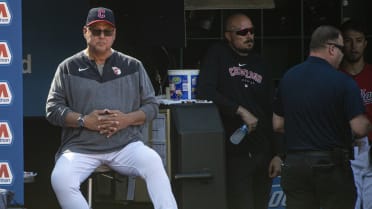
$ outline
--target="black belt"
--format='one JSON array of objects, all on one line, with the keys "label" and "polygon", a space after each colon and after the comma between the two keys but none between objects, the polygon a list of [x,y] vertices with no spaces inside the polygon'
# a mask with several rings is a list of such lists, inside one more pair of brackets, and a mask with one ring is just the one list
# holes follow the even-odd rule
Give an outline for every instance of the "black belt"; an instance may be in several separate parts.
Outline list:
[{"label": "black belt", "polygon": [[287,154],[287,159],[289,162],[294,160],[295,161],[302,160],[300,159],[305,158],[309,160],[314,163],[314,166],[317,165],[321,164],[323,167],[325,163],[328,164],[333,164],[339,166],[347,166],[349,169],[350,165],[351,153],[348,151],[342,148],[335,148],[334,150],[328,151],[310,150],[288,151]]},{"label": "black belt", "polygon": [[332,157],[333,153],[333,151],[320,151],[311,150],[307,151],[288,151],[287,155],[302,155],[306,156],[323,157]]},{"label": "black belt", "polygon": [[337,149],[330,151],[312,150],[307,150],[289,151],[288,150],[287,155],[300,155],[312,157],[344,157],[348,158],[352,157],[350,154],[350,152],[344,149],[339,148],[335,148]]}]

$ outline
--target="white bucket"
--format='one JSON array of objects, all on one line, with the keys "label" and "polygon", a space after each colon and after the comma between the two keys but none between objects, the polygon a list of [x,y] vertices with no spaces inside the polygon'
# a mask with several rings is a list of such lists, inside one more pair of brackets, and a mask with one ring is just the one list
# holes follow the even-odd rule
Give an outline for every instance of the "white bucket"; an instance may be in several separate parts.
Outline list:
[{"label": "white bucket", "polygon": [[179,100],[196,99],[196,94],[195,96],[196,91],[197,79],[199,74],[199,70],[193,69],[189,69],[187,70],[168,70],[169,86],[170,95],[170,99],[175,100]]}]

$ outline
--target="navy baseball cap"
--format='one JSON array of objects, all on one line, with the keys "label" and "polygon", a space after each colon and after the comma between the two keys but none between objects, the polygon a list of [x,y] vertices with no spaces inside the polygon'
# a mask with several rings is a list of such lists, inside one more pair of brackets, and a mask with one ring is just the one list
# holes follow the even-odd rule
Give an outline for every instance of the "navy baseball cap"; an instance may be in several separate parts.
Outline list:
[{"label": "navy baseball cap", "polygon": [[109,24],[115,27],[115,20],[114,16],[113,11],[107,8],[101,7],[96,7],[98,8],[93,8],[89,10],[88,15],[86,21],[86,26],[99,22],[104,22]]}]

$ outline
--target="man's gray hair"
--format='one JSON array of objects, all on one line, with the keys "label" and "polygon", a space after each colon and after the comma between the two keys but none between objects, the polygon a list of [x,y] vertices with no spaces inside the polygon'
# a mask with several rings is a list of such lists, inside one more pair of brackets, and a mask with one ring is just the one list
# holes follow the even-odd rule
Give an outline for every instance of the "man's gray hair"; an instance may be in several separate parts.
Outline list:
[{"label": "man's gray hair", "polygon": [[330,41],[334,41],[338,39],[341,34],[340,30],[337,28],[333,26],[327,25],[322,25],[315,29],[311,37],[310,46],[309,44],[310,51],[322,48],[324,48],[326,44]]}]

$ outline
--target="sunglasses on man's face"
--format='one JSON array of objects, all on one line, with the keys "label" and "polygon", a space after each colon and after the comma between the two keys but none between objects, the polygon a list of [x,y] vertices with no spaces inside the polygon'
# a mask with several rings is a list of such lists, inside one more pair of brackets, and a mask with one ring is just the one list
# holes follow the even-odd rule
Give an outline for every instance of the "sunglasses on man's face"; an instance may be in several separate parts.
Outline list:
[{"label": "sunglasses on man's face", "polygon": [[91,31],[91,32],[93,36],[101,36],[102,32],[104,35],[105,36],[112,36],[114,31],[115,30],[109,30],[107,29],[103,30],[91,28],[88,29]]},{"label": "sunglasses on man's face", "polygon": [[241,36],[246,36],[249,32],[252,36],[255,32],[254,29],[254,27],[250,27],[252,28],[247,28],[236,31],[237,30],[227,31],[230,32],[235,32],[235,34]]}]

